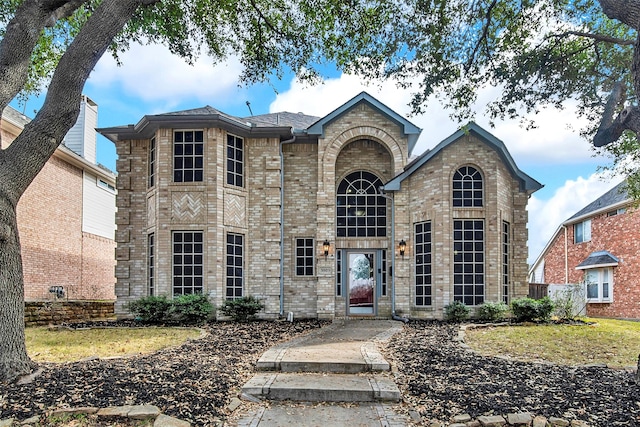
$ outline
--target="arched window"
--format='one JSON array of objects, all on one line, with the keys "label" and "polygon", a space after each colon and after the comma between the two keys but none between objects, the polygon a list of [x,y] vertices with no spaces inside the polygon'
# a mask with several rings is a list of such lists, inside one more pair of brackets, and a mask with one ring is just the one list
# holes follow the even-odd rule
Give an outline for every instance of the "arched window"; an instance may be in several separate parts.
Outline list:
[{"label": "arched window", "polygon": [[337,190],[336,213],[337,237],[386,237],[386,217],[387,213],[386,204],[386,199],[380,195],[378,188],[383,185],[382,181],[374,174],[364,171],[358,171],[350,174],[341,181]]},{"label": "arched window", "polygon": [[471,166],[463,166],[456,171],[453,177],[453,207],[483,207],[483,179],[479,170]]}]

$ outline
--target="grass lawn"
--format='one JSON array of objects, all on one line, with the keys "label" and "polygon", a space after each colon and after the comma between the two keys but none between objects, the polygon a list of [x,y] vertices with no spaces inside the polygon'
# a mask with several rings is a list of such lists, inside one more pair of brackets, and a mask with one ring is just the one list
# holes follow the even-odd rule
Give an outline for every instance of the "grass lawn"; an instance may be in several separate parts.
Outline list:
[{"label": "grass lawn", "polygon": [[542,360],[565,365],[604,364],[615,368],[636,366],[640,352],[640,322],[625,321],[606,319],[586,319],[595,324],[559,325],[552,324],[536,325],[520,325],[479,328],[470,328],[466,330],[465,342],[473,349],[484,355],[502,355],[521,360]]},{"label": "grass lawn", "polygon": [[162,327],[132,328],[104,328],[72,330],[66,329],[54,329],[50,330],[46,327],[27,327],[26,332],[26,344],[28,353],[32,360],[40,362],[70,362],[93,356],[104,357],[120,356],[144,353],[150,353],[166,347],[180,345],[188,339],[199,337],[201,332],[193,328],[166,328]]}]

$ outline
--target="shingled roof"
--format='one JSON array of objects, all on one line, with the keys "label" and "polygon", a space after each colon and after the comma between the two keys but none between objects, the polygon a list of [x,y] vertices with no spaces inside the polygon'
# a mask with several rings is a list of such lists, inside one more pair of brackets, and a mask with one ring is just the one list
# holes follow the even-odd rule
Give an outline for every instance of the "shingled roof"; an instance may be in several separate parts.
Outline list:
[{"label": "shingled roof", "polygon": [[599,251],[592,253],[583,261],[576,267],[577,270],[590,269],[597,267],[612,266],[618,266],[619,259],[607,251]]},{"label": "shingled roof", "polygon": [[626,190],[626,181],[622,181],[622,182],[586,206],[571,217],[566,222],[570,222],[575,219],[583,217],[595,212],[605,209],[612,206],[618,205],[629,200],[628,194]]},{"label": "shingled roof", "polygon": [[291,127],[295,129],[306,129],[320,119],[320,117],[312,116],[301,113],[281,112],[273,113],[247,117],[242,120],[255,124],[257,126],[271,127],[276,126],[280,127],[285,126]]}]

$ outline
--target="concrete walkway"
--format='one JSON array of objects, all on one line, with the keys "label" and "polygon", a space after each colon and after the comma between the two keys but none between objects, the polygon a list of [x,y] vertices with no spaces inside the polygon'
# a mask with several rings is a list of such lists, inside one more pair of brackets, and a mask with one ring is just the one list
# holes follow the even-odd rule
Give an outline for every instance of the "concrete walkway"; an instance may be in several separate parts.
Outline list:
[{"label": "concrete walkway", "polygon": [[331,325],[304,337],[275,346],[265,352],[257,362],[258,373],[243,386],[242,393],[247,398],[262,402],[259,408],[243,415],[237,423],[237,427],[319,426],[326,427],[334,426],[397,427],[412,425],[408,419],[393,410],[393,404],[401,401],[401,396],[390,372],[389,364],[378,351],[377,343],[385,341],[402,329],[402,324],[396,321],[376,320],[337,320]]}]

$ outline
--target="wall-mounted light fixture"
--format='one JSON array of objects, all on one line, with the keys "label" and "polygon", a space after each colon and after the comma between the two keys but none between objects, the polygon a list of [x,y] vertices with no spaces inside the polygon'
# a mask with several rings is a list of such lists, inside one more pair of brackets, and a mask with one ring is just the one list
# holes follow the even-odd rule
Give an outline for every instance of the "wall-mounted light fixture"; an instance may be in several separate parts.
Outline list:
[{"label": "wall-mounted light fixture", "polygon": [[406,242],[403,240],[402,239],[399,243],[399,252],[401,256],[403,256],[405,255],[406,247]]},{"label": "wall-mounted light fixture", "polygon": [[323,251],[325,258],[328,256],[330,247],[330,242],[327,240],[326,239],[323,243]]}]

